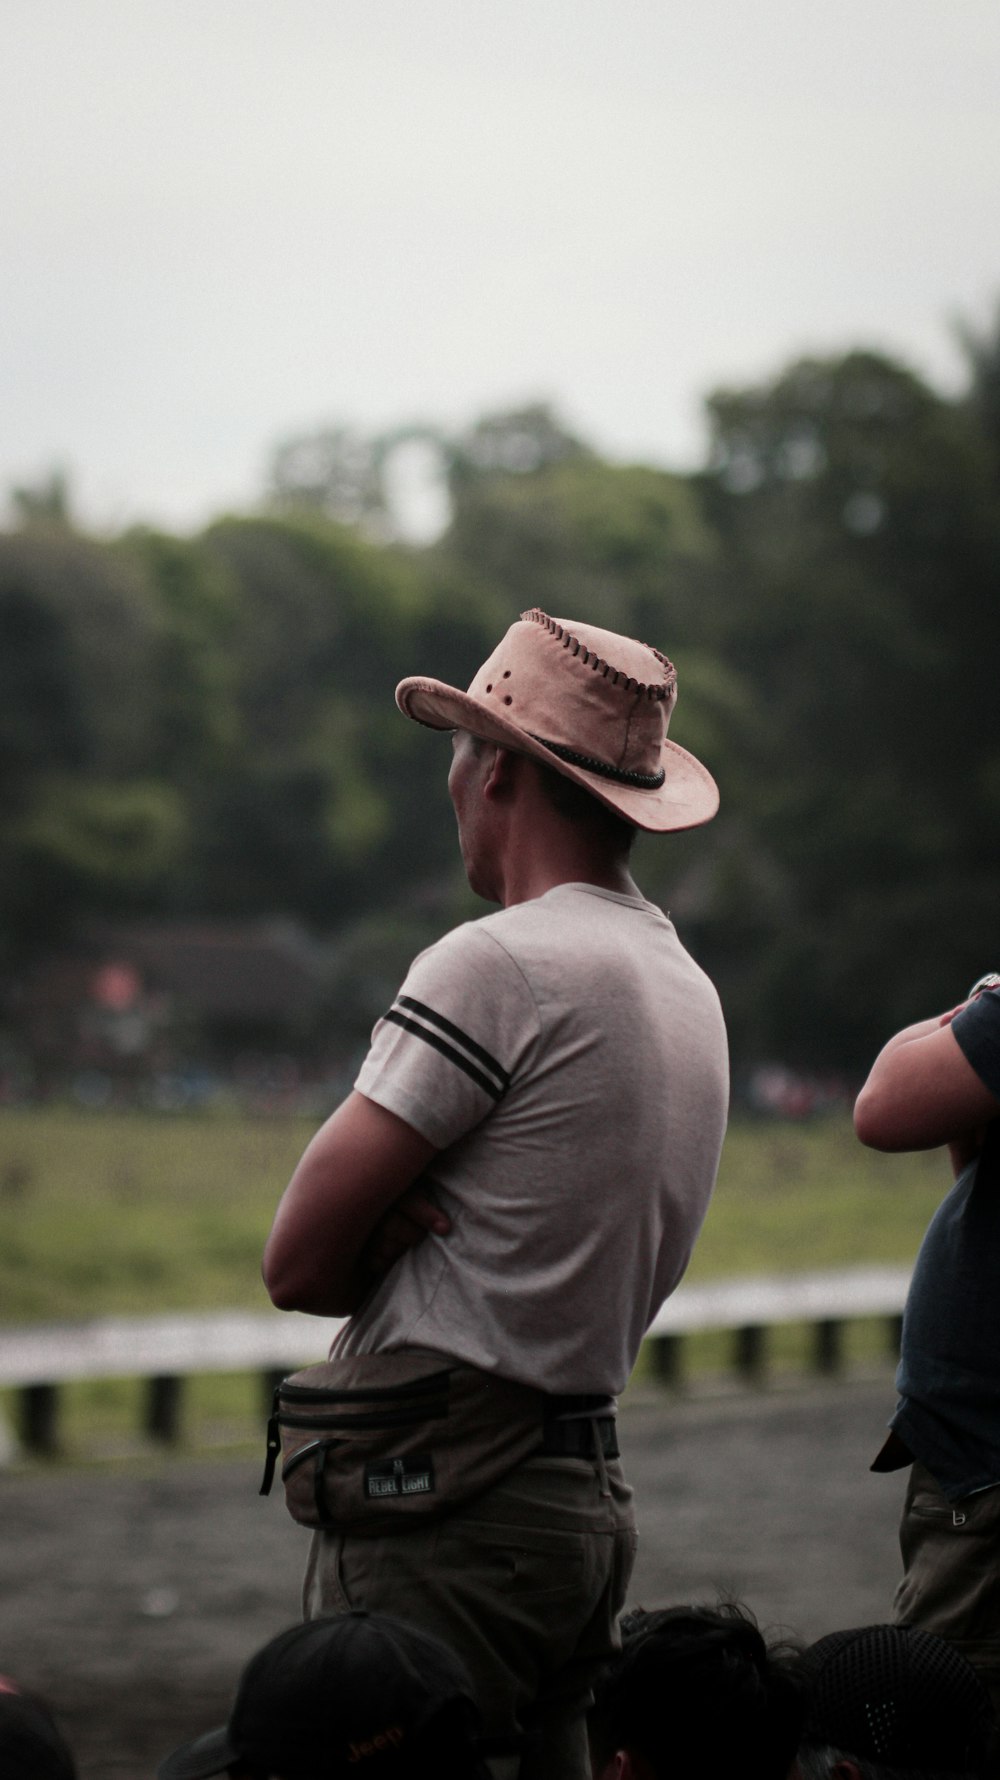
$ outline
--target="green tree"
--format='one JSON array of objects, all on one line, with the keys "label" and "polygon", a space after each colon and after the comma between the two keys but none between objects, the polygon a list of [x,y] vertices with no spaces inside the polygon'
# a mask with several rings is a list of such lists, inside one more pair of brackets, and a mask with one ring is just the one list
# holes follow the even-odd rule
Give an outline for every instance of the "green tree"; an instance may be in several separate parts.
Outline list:
[{"label": "green tree", "polygon": [[37,483],[17,485],[10,490],[11,505],[20,523],[24,525],[71,525],[72,518],[69,475],[62,466],[54,468]]},{"label": "green tree", "polygon": [[183,800],[163,780],[155,683],[160,636],[155,595],[136,565],[113,546],[84,539],[67,526],[38,522],[0,539],[0,903],[8,949],[52,938],[77,911],[88,906],[125,907],[147,898],[182,846],[185,824]]},{"label": "green tree", "polygon": [[268,504],[277,514],[318,513],[343,525],[360,526],[378,537],[387,532],[389,521],[383,472],[384,442],[346,426],[332,426],[285,440],[275,449],[270,466]]},{"label": "green tree", "polygon": [[974,426],[978,429],[991,455],[994,488],[1000,493],[1000,304],[998,302],[990,325],[980,328],[960,322],[956,330],[967,361],[969,378],[966,402]]},{"label": "green tree", "polygon": [[711,401],[712,453],[703,488],[706,512],[721,541],[717,585],[706,607],[709,645],[753,684],[756,719],[744,739],[745,844],[704,934],[710,955],[732,986],[732,1005],[742,1047],[815,1061],[862,1062],[891,1026],[958,995],[994,945],[996,872],[1000,843],[997,750],[989,667],[1000,639],[995,597],[996,551],[988,456],[964,404],[944,401],[902,365],[870,353],[854,353],[833,361],[802,361],[765,388],[717,394]]},{"label": "green tree", "polygon": [[[204,879],[216,905],[290,907],[327,930],[380,897],[391,903],[441,875],[449,835],[443,796],[429,824],[427,773],[441,757],[440,739],[411,729],[393,708],[393,689],[404,674],[424,666],[442,672],[461,654],[461,639],[476,629],[467,594],[445,570],[409,552],[377,547],[358,532],[316,516],[226,521],[209,530],[204,545],[238,590],[240,621],[230,654],[237,713],[245,743],[231,773],[211,786]],[[449,637],[443,662],[436,646],[443,633]]]}]

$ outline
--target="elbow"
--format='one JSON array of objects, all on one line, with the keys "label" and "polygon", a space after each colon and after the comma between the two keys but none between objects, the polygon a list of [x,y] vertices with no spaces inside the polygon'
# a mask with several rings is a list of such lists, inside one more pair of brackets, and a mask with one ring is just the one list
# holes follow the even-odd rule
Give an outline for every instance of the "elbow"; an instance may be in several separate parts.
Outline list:
[{"label": "elbow", "polygon": [[858,1097],[854,1107],[853,1122],[856,1135],[862,1144],[878,1151],[893,1153],[921,1147],[912,1128],[912,1123],[893,1115],[892,1109],[886,1106],[881,1096],[872,1093],[866,1086]]},{"label": "elbow", "polygon": [[281,1311],[308,1310],[309,1282],[304,1276],[301,1265],[296,1266],[294,1256],[282,1253],[281,1246],[272,1238],[266,1245],[262,1259],[261,1270],[263,1282],[273,1305]]},{"label": "elbow", "polygon": [[273,1305],[280,1310],[292,1310],[300,1307],[294,1283],[266,1249],[261,1268],[263,1283]]},{"label": "elbow", "polygon": [[265,1276],[264,1283],[273,1306],[278,1309],[284,1311],[300,1310],[306,1308],[302,1301],[301,1296],[286,1282],[279,1279],[272,1280]]},{"label": "elbow", "polygon": [[872,1109],[870,1096],[863,1089],[855,1103],[853,1114],[853,1123],[856,1136],[863,1145],[877,1149],[884,1146],[879,1140],[880,1134],[879,1122]]},{"label": "elbow", "polygon": [[322,1278],[293,1260],[272,1252],[269,1247],[265,1251],[261,1269],[263,1282],[273,1305],[281,1311],[296,1311],[319,1316],[342,1316],[352,1314],[362,1293],[324,1274]]}]

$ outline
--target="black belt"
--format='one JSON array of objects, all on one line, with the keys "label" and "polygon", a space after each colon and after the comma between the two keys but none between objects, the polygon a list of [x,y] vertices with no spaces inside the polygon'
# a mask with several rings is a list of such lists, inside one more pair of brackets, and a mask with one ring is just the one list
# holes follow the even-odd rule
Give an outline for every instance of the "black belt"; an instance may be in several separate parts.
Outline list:
[{"label": "black belt", "polygon": [[576,1395],[549,1398],[545,1407],[542,1443],[538,1451],[547,1455],[593,1458],[600,1452],[606,1460],[620,1457],[617,1433],[615,1400],[605,1395]]}]

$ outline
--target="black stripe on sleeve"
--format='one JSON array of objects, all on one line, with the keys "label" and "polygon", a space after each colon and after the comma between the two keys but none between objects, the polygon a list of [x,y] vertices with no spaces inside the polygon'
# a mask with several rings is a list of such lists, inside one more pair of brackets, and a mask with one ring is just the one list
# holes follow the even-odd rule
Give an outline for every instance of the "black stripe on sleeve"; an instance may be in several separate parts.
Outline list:
[{"label": "black stripe on sleeve", "polygon": [[424,1026],[406,1016],[393,1007],[384,1016],[411,1034],[419,1037],[462,1070],[493,1099],[498,1102],[504,1090],[482,1072],[467,1058],[445,1040]]},{"label": "black stripe on sleeve", "polygon": [[506,1089],[510,1082],[510,1075],[495,1058],[457,1026],[428,1006],[407,995],[400,995],[397,999],[397,1005],[408,1008],[425,1019],[454,1040],[485,1066],[495,1078],[501,1090]]}]

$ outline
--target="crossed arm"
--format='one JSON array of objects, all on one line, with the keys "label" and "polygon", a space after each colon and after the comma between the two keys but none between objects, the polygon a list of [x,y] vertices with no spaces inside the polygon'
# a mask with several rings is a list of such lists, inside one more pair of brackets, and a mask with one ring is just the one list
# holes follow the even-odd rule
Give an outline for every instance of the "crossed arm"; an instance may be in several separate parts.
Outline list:
[{"label": "crossed arm", "polygon": [[269,1294],[278,1308],[303,1310],[318,1315],[351,1314],[374,1284],[404,1252],[431,1232],[443,1236],[450,1230],[449,1220],[418,1184],[436,1150],[430,1142],[395,1115],[354,1090],[315,1135],[304,1152],[281,1199],[264,1252],[262,1273]]},{"label": "crossed arm", "polygon": [[980,1150],[983,1126],[1000,1115],[1000,1104],[969,1063],[949,1026],[956,1010],[910,1026],[894,1036],[879,1053],[854,1108],[854,1124],[858,1136],[867,1146],[886,1151],[916,1150],[950,1144],[956,1172]]}]

